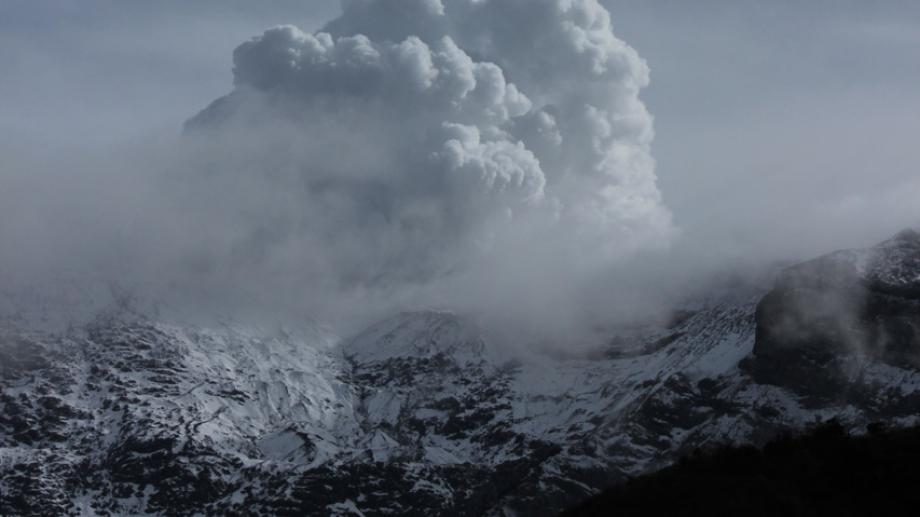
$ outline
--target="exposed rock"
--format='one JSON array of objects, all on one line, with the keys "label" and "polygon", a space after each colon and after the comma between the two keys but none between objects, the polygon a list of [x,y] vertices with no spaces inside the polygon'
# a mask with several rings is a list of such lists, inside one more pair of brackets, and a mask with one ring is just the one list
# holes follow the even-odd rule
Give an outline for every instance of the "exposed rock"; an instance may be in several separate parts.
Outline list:
[{"label": "exposed rock", "polygon": [[757,381],[785,386],[823,401],[847,395],[866,362],[880,361],[891,366],[917,370],[920,366],[920,235],[909,230],[873,248],[837,252],[790,268],[781,274],[773,291],[766,295],[757,308],[757,337],[751,369]]}]

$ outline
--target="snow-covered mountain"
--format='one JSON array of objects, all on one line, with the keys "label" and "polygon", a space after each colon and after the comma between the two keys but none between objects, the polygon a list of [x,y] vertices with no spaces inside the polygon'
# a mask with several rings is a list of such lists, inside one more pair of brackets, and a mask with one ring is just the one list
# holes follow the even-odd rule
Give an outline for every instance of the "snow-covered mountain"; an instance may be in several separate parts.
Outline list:
[{"label": "snow-covered mountain", "polygon": [[855,428],[880,419],[895,424],[917,423],[920,409],[920,235],[908,231],[874,248],[836,253],[783,271],[770,293],[754,290],[682,304],[669,323],[632,328],[611,336],[609,345],[588,356],[566,357],[509,351],[490,342],[474,323],[450,312],[401,313],[345,340],[319,328],[269,331],[233,323],[204,327],[170,324],[149,315],[115,314],[63,330],[40,331],[11,317],[0,320],[0,515],[550,515],[625,477],[659,467],[696,448],[721,443],[759,443],[778,432],[834,417]]}]

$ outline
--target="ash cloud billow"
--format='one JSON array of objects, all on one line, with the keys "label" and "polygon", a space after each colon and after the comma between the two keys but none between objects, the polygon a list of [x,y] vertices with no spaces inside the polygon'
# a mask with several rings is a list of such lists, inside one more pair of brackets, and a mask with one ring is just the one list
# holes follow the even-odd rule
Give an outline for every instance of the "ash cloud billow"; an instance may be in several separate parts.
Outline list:
[{"label": "ash cloud billow", "polygon": [[342,15],[312,35],[292,26],[272,27],[234,51],[234,89],[187,122],[186,135],[193,145],[208,149],[211,173],[200,185],[210,191],[240,189],[234,196],[274,200],[266,207],[253,206],[238,228],[241,248],[258,251],[260,268],[283,257],[278,273],[311,278],[366,297],[384,293],[390,300],[409,290],[449,304],[478,298],[478,289],[494,290],[487,298],[507,297],[507,304],[536,294],[526,291],[577,285],[586,275],[638,250],[666,246],[674,229],[657,187],[650,147],[653,135],[652,119],[638,95],[648,81],[648,67],[633,49],[613,35],[608,12],[595,1],[376,1],[344,2]]},{"label": "ash cloud billow", "polygon": [[[233,90],[190,118],[176,147],[159,145],[137,160],[112,161],[108,169],[135,168],[132,197],[145,200],[131,212],[131,232],[114,223],[94,223],[94,232],[102,236],[81,259],[97,269],[114,263],[127,284],[157,285],[163,296],[235,309],[286,310],[325,320],[366,320],[397,310],[437,307],[490,314],[495,320],[562,328],[583,309],[582,291],[617,262],[640,251],[667,247],[675,231],[658,189],[650,150],[654,124],[638,93],[648,82],[649,68],[633,49],[613,35],[609,13],[595,0],[355,0],[343,2],[343,13],[314,34],[289,25],[270,28],[233,51]],[[123,207],[102,210],[98,222],[124,219]],[[44,256],[68,254],[60,249]]]}]

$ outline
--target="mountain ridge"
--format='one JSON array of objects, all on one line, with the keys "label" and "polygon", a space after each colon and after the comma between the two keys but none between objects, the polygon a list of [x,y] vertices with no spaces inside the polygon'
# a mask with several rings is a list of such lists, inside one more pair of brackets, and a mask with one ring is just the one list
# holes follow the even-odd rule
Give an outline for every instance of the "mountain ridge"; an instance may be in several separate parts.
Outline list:
[{"label": "mountain ridge", "polygon": [[[220,514],[225,515],[551,515],[620,480],[658,468],[695,449],[725,444],[761,444],[779,433],[835,417],[854,430],[878,419],[900,426],[919,422],[920,374],[910,361],[889,360],[884,354],[858,356],[834,350],[831,363],[814,359],[812,342],[770,344],[771,321],[794,317],[797,304],[773,304],[795,293],[834,294],[839,285],[819,279],[835,267],[818,268],[818,283],[806,263],[786,271],[770,292],[688,305],[668,323],[629,330],[601,353],[578,358],[497,353],[472,320],[447,312],[404,313],[382,321],[344,340],[320,328],[268,331],[232,322],[210,327],[168,324],[138,313],[98,319],[62,333],[44,333],[8,322],[0,326],[0,513],[18,515]],[[911,283],[910,269],[917,258],[910,235],[850,255],[876,255],[892,268],[864,269],[843,276],[845,293],[856,283],[868,295],[893,296],[889,284],[873,292],[872,271],[895,271],[894,281]],[[821,384],[845,385],[848,390],[824,392]]]}]

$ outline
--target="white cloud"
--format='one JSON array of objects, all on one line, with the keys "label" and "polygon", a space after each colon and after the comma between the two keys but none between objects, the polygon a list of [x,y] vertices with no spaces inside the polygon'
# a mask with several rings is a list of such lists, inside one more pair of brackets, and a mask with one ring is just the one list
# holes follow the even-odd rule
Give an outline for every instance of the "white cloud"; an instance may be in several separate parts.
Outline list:
[{"label": "white cloud", "polygon": [[[670,215],[660,199],[649,146],[653,137],[652,120],[637,94],[648,81],[648,68],[635,51],[612,34],[608,12],[594,0],[453,0],[437,1],[357,0],[344,3],[344,14],[313,35],[291,26],[278,26],[241,45],[234,53],[235,91],[189,121],[194,133],[229,134],[234,146],[244,124],[248,145],[260,141],[272,160],[284,160],[304,184],[302,204],[305,212],[333,194],[342,205],[330,210],[344,217],[328,219],[329,250],[354,237],[372,247],[378,235],[388,235],[387,248],[414,250],[411,257],[400,255],[400,272],[424,281],[425,275],[475,268],[475,258],[488,253],[508,254],[494,236],[518,228],[528,236],[516,245],[533,248],[525,253],[563,255],[583,264],[602,264],[641,249],[666,244],[672,232]],[[391,259],[376,264],[361,260],[360,273],[350,269],[344,275],[362,282],[391,276]],[[279,120],[286,121],[283,139],[304,142],[297,151],[278,157]],[[377,250],[360,250],[361,258],[378,256]],[[302,239],[295,229],[286,239]]]}]

